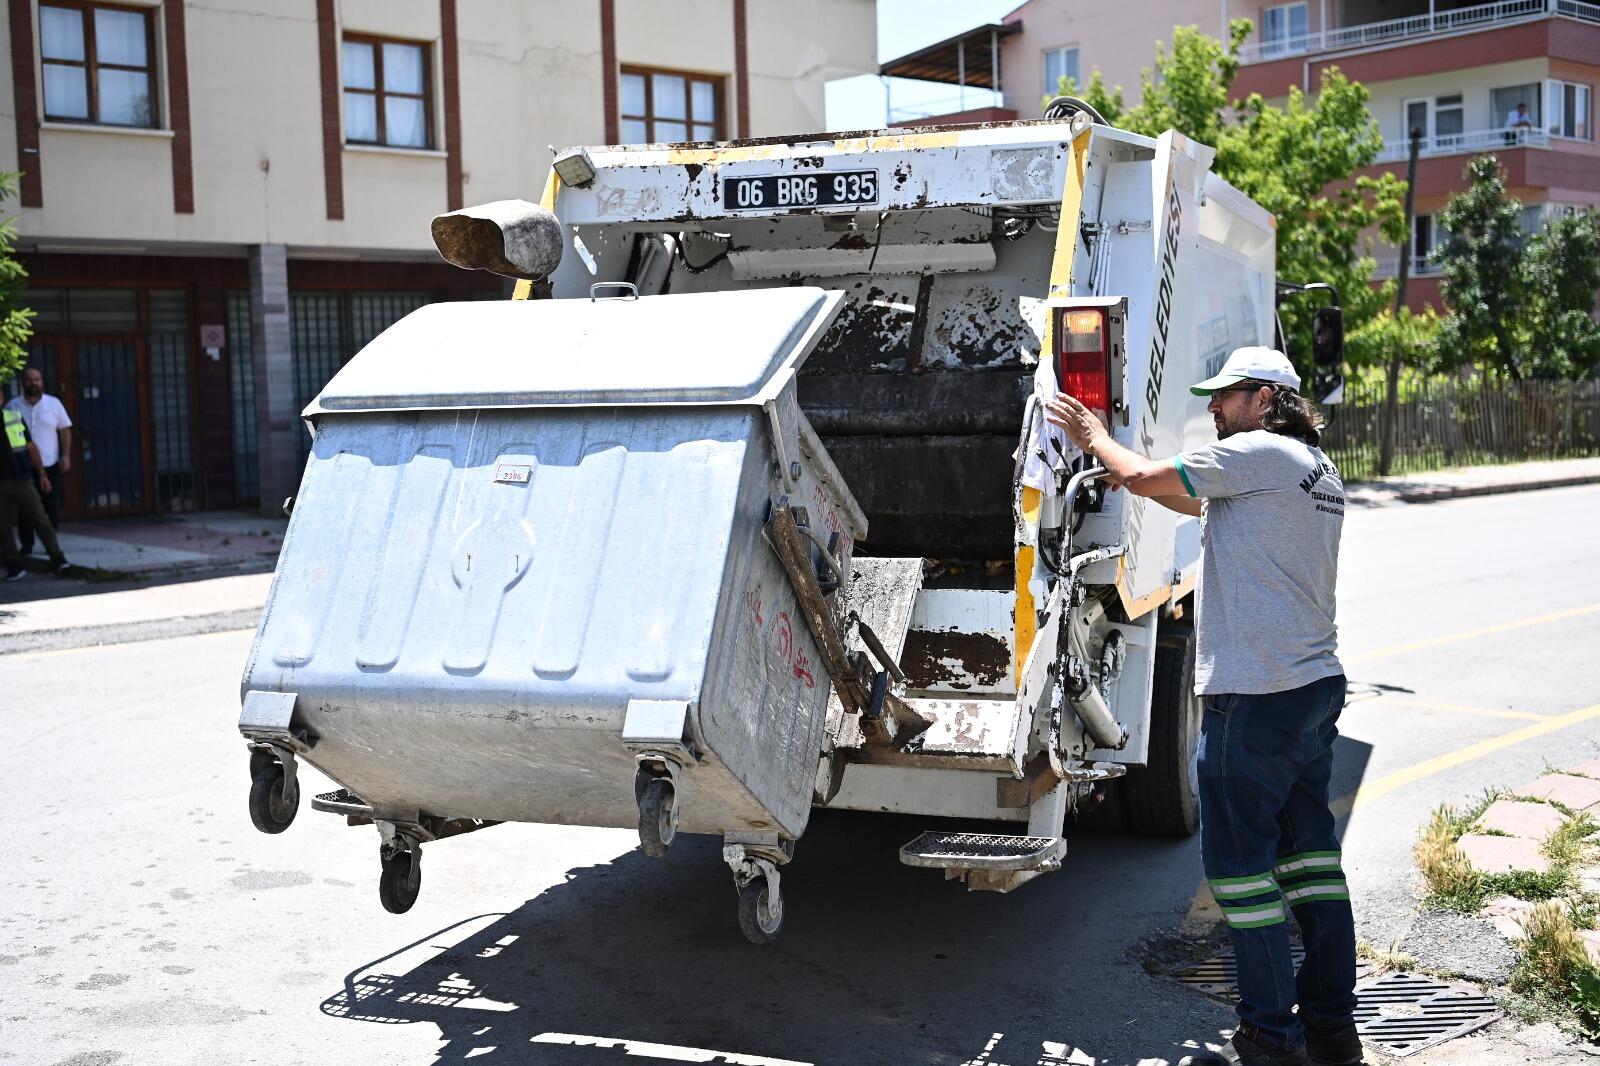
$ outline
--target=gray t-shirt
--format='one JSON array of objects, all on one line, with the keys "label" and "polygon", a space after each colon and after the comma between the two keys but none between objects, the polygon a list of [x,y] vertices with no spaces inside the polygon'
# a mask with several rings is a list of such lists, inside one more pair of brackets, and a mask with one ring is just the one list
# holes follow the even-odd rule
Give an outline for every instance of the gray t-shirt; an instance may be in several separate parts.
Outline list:
[{"label": "gray t-shirt", "polygon": [[1345,500],[1341,478],[1326,454],[1298,439],[1257,429],[1179,455],[1174,462],[1190,495],[1203,498],[1201,573],[1197,590],[1197,650],[1195,684],[1198,695],[1226,693],[1259,694],[1290,690],[1343,672],[1336,655],[1335,585]]}]

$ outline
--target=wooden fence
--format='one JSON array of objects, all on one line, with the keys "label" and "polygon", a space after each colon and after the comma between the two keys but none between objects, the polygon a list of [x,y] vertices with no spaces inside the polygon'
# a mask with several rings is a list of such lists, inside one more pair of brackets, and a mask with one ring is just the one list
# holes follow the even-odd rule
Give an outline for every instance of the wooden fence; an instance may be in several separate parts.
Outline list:
[{"label": "wooden fence", "polygon": [[[1414,473],[1456,466],[1600,455],[1600,381],[1529,381],[1492,387],[1480,380],[1412,379],[1401,382],[1392,473]],[[1381,380],[1347,383],[1344,403],[1323,408],[1327,420],[1322,445],[1348,482],[1377,476],[1381,448],[1385,387]]]}]

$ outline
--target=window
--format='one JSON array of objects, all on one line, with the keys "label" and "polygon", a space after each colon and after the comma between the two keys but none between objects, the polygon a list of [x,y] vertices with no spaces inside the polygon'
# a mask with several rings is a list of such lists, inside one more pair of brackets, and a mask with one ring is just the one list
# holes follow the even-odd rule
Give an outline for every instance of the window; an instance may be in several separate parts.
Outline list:
[{"label": "window", "polygon": [[1591,120],[1591,86],[1554,80],[1547,83],[1547,107],[1548,131],[1550,135],[1574,139],[1589,140],[1593,139]]},{"label": "window", "polygon": [[1408,100],[1403,105],[1405,139],[1409,140],[1411,129],[1420,130],[1425,140],[1424,150],[1448,149],[1460,145],[1465,126],[1463,95],[1458,93],[1431,98]]},{"label": "window", "polygon": [[1436,271],[1438,267],[1434,260],[1434,254],[1437,249],[1435,221],[1433,214],[1418,214],[1413,216],[1410,252],[1412,258],[1411,273],[1419,275]]},{"label": "window", "polygon": [[1307,46],[1308,24],[1307,6],[1304,2],[1265,8],[1263,12],[1261,39],[1263,55],[1279,55],[1304,51]]},{"label": "window", "polygon": [[1062,78],[1069,78],[1080,92],[1084,86],[1080,74],[1079,49],[1075,47],[1047,50],[1043,53],[1044,67],[1044,88],[1046,96],[1053,96],[1059,92]]},{"label": "window", "polygon": [[429,63],[426,46],[414,43],[346,35],[342,47],[345,142],[407,148],[432,148]]},{"label": "window", "polygon": [[722,80],[718,78],[671,71],[626,67],[621,71],[621,134],[624,143],[653,143],[715,140],[722,138]]},{"label": "window", "polygon": [[1506,129],[1514,129],[1525,125],[1518,105],[1526,105],[1526,125],[1537,129],[1542,122],[1541,111],[1542,95],[1539,84],[1519,85],[1491,90],[1491,116],[1494,122],[1502,124]]},{"label": "window", "polygon": [[92,4],[49,3],[39,6],[45,119],[153,129],[157,117],[153,56],[153,26],[149,11]]}]

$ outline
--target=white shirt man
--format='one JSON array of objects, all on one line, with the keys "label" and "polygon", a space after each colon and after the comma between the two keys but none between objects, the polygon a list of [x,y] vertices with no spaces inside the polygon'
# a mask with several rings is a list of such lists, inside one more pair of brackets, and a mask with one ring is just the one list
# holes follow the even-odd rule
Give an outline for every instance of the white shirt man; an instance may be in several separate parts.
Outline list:
[{"label": "white shirt man", "polygon": [[[37,449],[44,476],[37,484],[44,514],[52,530],[59,527],[63,495],[62,476],[72,469],[71,443],[73,422],[58,398],[45,393],[42,372],[30,367],[23,371],[21,395],[11,400],[4,406],[20,415]],[[31,554],[36,532],[34,524],[27,516],[18,515],[17,536],[23,555]]]},{"label": "white shirt man", "polygon": [[1509,129],[1532,128],[1532,120],[1526,104],[1520,104],[1515,108],[1509,111],[1507,115],[1505,124]]},{"label": "white shirt man", "polygon": [[63,473],[71,470],[70,446],[72,421],[60,399],[44,392],[42,373],[36,369],[30,368],[23,373],[22,394],[9,401],[6,406],[21,414],[39,451],[42,465],[49,470],[60,464]]}]

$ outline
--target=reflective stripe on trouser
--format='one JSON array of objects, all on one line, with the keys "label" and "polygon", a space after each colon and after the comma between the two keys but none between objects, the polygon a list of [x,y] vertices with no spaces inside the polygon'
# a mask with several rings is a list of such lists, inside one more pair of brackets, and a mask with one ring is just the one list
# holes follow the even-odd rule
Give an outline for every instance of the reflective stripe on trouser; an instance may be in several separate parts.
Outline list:
[{"label": "reflective stripe on trouser", "polygon": [[1272,874],[1268,873],[1230,878],[1207,879],[1211,892],[1229,926],[1236,929],[1248,929],[1283,923],[1287,919],[1283,904],[1285,897],[1281,894]]},{"label": "reflective stripe on trouser", "polygon": [[1282,857],[1274,870],[1285,900],[1291,907],[1310,902],[1349,899],[1348,886],[1341,867],[1341,853],[1337,851],[1301,852]]}]

